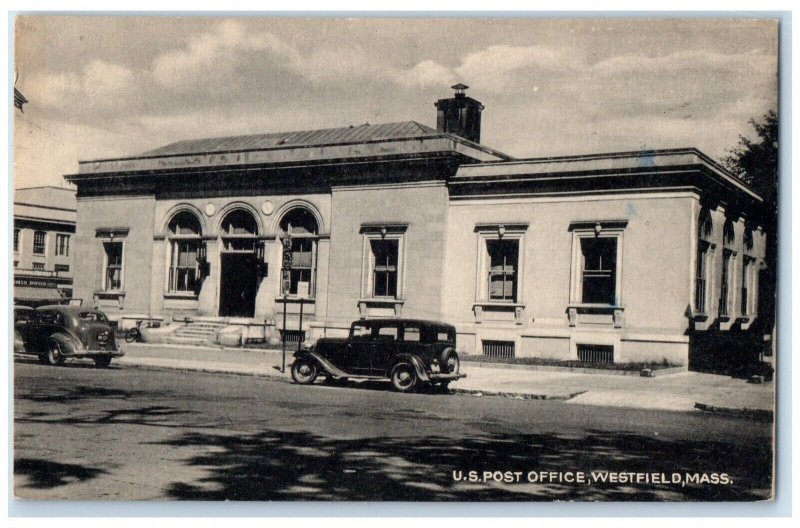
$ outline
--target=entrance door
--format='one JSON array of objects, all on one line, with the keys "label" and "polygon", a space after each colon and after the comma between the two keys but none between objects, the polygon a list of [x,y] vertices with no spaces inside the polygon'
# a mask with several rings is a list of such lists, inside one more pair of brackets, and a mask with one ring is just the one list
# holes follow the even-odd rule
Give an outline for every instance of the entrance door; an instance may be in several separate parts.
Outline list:
[{"label": "entrance door", "polygon": [[251,253],[221,253],[221,260],[220,311],[220,316],[254,317],[257,288],[257,273],[256,256]]}]

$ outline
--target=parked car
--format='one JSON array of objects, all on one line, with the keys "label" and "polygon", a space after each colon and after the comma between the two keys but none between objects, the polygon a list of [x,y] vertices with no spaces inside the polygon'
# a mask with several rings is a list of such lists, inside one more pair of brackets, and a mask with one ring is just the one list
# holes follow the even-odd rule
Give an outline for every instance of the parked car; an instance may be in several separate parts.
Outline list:
[{"label": "parked car", "polygon": [[293,380],[300,384],[312,384],[320,373],[330,380],[351,378],[362,379],[389,379],[396,390],[402,392],[412,392],[424,384],[446,389],[449,383],[467,375],[459,372],[460,363],[456,348],[456,331],[452,325],[432,321],[405,319],[369,319],[352,322],[348,338],[320,338],[311,350],[300,350],[295,353],[291,372]]},{"label": "parked car", "polygon": [[20,333],[17,327],[28,322],[34,311],[32,307],[20,305],[14,305],[14,353],[24,353],[25,349],[24,342]]},{"label": "parked car", "polygon": [[114,331],[105,314],[100,311],[77,306],[48,305],[32,310],[27,318],[18,320],[15,309],[15,331],[19,333],[24,344],[25,353],[38,355],[40,362],[52,365],[62,365],[68,358],[92,358],[98,367],[108,367],[114,357],[119,357],[124,354],[117,348]]}]

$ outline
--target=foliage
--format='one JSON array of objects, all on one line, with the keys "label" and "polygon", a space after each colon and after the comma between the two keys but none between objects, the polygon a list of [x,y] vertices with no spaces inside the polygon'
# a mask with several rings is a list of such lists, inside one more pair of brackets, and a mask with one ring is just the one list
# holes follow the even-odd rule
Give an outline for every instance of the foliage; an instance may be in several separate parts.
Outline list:
[{"label": "foliage", "polygon": [[769,110],[759,122],[751,118],[750,123],[756,131],[757,139],[754,140],[740,135],[739,144],[729,151],[729,155],[722,160],[723,165],[730,171],[749,185],[764,198],[765,211],[767,212],[765,220],[772,221],[773,227],[777,219],[778,157],[778,117],[775,111]]}]

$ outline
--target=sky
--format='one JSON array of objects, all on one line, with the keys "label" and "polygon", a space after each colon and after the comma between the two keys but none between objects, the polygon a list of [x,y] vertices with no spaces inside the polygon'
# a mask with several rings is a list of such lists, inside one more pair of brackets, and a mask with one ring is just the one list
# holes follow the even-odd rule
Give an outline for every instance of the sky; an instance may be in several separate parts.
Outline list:
[{"label": "sky", "polygon": [[292,18],[21,16],[15,22],[14,62],[17,87],[30,102],[14,114],[15,187],[64,184],[63,175],[78,172],[78,160],[131,156],[179,140],[413,120],[436,127],[435,100],[451,96],[450,86],[460,81],[470,86],[467,94],[483,103],[481,143],[519,158],[694,146],[717,160],[738,143],[739,135],[754,135],[748,121],[777,108],[778,27],[775,21],[747,19],[368,19]]}]

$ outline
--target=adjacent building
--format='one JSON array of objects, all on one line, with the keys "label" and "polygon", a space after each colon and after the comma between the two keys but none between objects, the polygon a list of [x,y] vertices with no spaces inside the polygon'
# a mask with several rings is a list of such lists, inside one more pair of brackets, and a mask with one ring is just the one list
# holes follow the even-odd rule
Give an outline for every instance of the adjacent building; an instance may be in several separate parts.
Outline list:
[{"label": "adjacent building", "polygon": [[436,129],[411,121],[320,130],[181,141],[133,157],[79,162],[79,172],[65,177],[77,187],[77,214],[75,295],[106,311],[123,326],[144,316],[174,321],[214,320],[241,326],[245,338],[261,339],[286,332],[300,339],[344,334],[352,320],[364,317],[410,317],[445,320],[456,325],[460,351],[470,354],[625,362],[655,361],[687,365],[694,336],[748,331],[758,317],[759,270],[764,266],[765,235],[758,218],[761,198],[703,153],[691,148],[519,160],[479,143],[482,104],[464,94],[466,86],[457,84],[455,96],[436,102]]},{"label": "adjacent building", "polygon": [[14,303],[29,306],[67,302],[72,297],[74,268],[73,264],[76,217],[76,191],[70,189],[48,186],[16,189],[14,201],[13,253],[14,285]]}]

